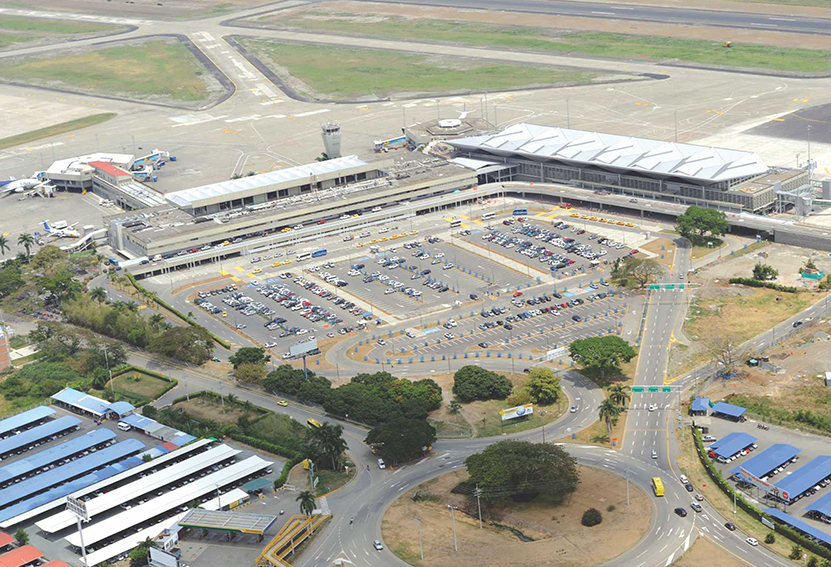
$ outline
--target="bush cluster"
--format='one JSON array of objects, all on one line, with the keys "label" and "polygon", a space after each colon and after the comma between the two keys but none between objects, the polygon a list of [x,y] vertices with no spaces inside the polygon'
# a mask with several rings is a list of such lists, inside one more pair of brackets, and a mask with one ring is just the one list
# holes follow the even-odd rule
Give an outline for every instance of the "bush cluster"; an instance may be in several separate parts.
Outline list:
[{"label": "bush cluster", "polygon": [[752,287],[773,289],[773,290],[785,293],[799,293],[799,288],[792,286],[786,286],[766,281],[762,281],[750,278],[735,277],[729,279],[729,284],[738,284]]},{"label": "bush cluster", "polygon": [[506,399],[512,390],[512,384],[504,375],[473,365],[467,365],[459,369],[454,375],[453,393],[458,400],[464,402],[471,402],[477,400]]}]

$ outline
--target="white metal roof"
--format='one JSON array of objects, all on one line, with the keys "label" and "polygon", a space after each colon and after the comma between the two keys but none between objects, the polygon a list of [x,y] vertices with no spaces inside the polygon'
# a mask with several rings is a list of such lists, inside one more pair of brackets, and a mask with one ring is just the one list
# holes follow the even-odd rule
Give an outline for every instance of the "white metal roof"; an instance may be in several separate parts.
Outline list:
[{"label": "white metal roof", "polygon": [[628,170],[657,177],[675,177],[706,184],[766,173],[769,168],[756,153],[737,150],[616,135],[521,123],[509,127],[497,134],[455,139],[446,142],[459,149],[469,151],[483,151],[499,155],[515,155],[540,160],[553,160],[616,170]]},{"label": "white metal roof", "polygon": [[[242,452],[223,444],[185,460],[151,474],[90,500],[86,504],[88,513],[91,517],[139,497],[177,480]],[[36,523],[37,527],[47,533],[55,533],[75,523],[75,515],[67,509],[59,513],[46,518]]]},{"label": "white metal roof", "polygon": [[267,173],[245,177],[173,192],[166,195],[167,200],[179,207],[185,207],[198,206],[199,201],[220,196],[227,196],[231,198],[234,194],[285,182],[307,180],[316,175],[322,175],[336,172],[340,170],[367,165],[367,163],[356,156],[352,155],[319,162],[287,168]]},{"label": "white metal roof", "polygon": [[[143,504],[109,517],[104,521],[97,522],[84,529],[84,544],[89,546],[158,515],[182,505],[188,504],[195,499],[216,490],[216,487],[226,485],[265,468],[274,463],[255,456],[243,460],[159,497],[153,499]],[[73,533],[65,538],[70,544],[79,547],[81,543],[77,533]]]},{"label": "white metal roof", "polygon": [[[189,512],[181,512],[175,516],[161,521],[139,532],[118,540],[112,544],[99,549],[92,553],[87,555],[87,563],[90,565],[99,565],[117,556],[133,549],[148,538],[153,540],[163,531],[171,527],[185,516]],[[79,557],[81,564],[83,564],[83,558]]]},{"label": "white metal roof", "polygon": [[49,173],[64,173],[82,170],[87,168],[88,163],[94,161],[99,161],[121,165],[129,166],[133,162],[134,156],[129,154],[94,153],[88,155],[69,158],[58,160],[52,163],[46,171]]},{"label": "white metal roof", "polygon": [[228,492],[201,504],[199,507],[206,510],[219,510],[221,506],[226,506],[231,503],[245,498],[249,496],[247,492],[239,488],[236,488]]},{"label": "white metal roof", "polygon": [[[69,496],[78,498],[103,489],[110,485],[120,482],[132,476],[137,475],[146,470],[151,469],[172,459],[181,457],[213,441],[209,439],[201,439],[189,445],[156,458],[151,461],[144,463],[73,493]],[[0,523],[0,528],[6,529],[16,524],[38,516],[53,509],[66,504],[67,497],[62,497]]]}]

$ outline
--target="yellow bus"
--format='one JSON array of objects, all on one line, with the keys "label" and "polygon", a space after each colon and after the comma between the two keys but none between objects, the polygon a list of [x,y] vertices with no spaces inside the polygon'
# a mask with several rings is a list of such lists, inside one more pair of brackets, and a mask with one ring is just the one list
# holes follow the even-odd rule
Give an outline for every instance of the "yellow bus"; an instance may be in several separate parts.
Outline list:
[{"label": "yellow bus", "polygon": [[662,481],[660,477],[652,477],[652,488],[654,493],[656,497],[660,497],[664,496],[664,487]]},{"label": "yellow bus", "polygon": [[312,418],[307,419],[307,424],[311,427],[319,428],[322,427],[322,424],[316,420]]}]

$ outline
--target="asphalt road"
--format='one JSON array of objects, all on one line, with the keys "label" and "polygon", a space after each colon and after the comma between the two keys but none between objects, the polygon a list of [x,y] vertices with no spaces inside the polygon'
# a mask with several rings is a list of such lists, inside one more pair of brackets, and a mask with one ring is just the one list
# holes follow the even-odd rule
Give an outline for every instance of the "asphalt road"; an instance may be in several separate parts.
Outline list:
[{"label": "asphalt road", "polygon": [[622,6],[605,3],[547,0],[408,0],[404,2],[393,0],[377,0],[384,3],[405,4],[424,6],[441,6],[538,13],[543,14],[637,21],[699,25],[735,28],[762,29],[768,31],[783,31],[797,33],[831,35],[831,19],[768,15],[710,10],[630,5]]}]

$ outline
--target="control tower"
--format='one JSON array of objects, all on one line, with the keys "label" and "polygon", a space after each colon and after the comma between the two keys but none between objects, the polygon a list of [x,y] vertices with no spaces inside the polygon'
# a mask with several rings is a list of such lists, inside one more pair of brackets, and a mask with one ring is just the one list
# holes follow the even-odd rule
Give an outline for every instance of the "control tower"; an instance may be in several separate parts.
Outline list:
[{"label": "control tower", "polygon": [[324,150],[329,159],[332,159],[341,157],[341,132],[340,125],[336,123],[326,123],[321,126],[322,132],[322,137],[324,145]]}]

